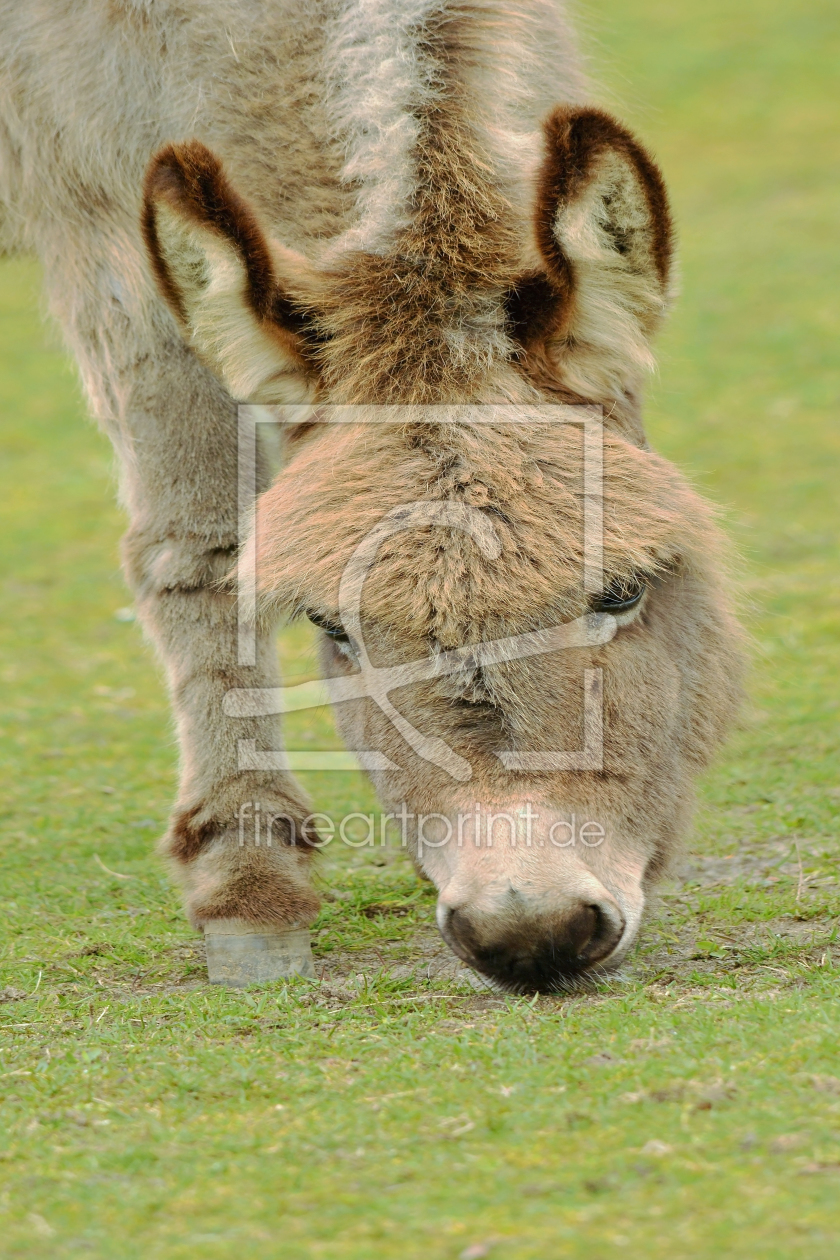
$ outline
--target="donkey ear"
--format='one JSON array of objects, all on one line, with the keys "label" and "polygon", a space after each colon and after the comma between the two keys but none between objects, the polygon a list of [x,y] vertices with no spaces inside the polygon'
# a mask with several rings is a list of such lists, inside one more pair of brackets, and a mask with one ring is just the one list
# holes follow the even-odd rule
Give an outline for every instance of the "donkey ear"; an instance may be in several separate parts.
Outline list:
[{"label": "donkey ear", "polygon": [[654,366],[649,344],[668,303],[672,240],[671,219],[663,176],[650,156],[628,131],[608,115],[597,110],[560,108],[546,121],[547,152],[538,186],[537,238],[555,300],[557,317],[548,336],[548,349],[566,385],[583,396],[608,399],[634,392],[641,374]]},{"label": "donkey ear", "polygon": [[160,288],[188,341],[236,399],[264,403],[305,402],[312,392],[313,371],[307,355],[307,321],[304,307],[296,305],[276,276],[278,265],[291,274],[305,266],[303,258],[268,241],[251,209],[229,184],[219,161],[201,142],[194,141],[164,148],[152,159],[145,180],[142,225],[148,252]]}]

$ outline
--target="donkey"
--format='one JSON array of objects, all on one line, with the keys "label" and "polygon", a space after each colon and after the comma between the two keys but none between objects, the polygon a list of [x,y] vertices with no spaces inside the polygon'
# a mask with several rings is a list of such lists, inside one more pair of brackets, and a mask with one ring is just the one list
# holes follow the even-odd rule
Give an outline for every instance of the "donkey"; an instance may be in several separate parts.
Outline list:
[{"label": "donkey", "polygon": [[[324,673],[347,744],[366,753],[379,797],[401,822],[420,870],[437,885],[439,931],[456,954],[495,983],[517,991],[556,991],[620,963],[636,939],[647,898],[690,820],[693,782],[722,739],[738,701],[741,644],[729,606],[714,516],[675,469],[646,445],[640,397],[654,334],[671,299],[672,227],[663,179],[652,157],[620,123],[593,105],[564,11],[556,0],[58,0],[48,6],[2,0],[0,156],[4,244],[41,255],[50,303],[78,360],[93,414],[115,443],[129,527],[122,555],[140,619],[166,667],[181,747],[181,786],[162,848],[183,886],[188,917],[222,959],[211,979],[269,978],[305,965],[300,937],[320,908],[310,872],[317,838],[301,787],[258,750],[277,750],[282,703],[272,634],[281,614],[306,615],[320,628]],[[256,564],[252,656],[241,660],[237,595],[237,403],[300,407],[283,429],[284,467],[271,485],[267,456],[257,453],[258,506],[247,551]],[[551,421],[561,406],[597,416],[603,478],[598,549],[603,576],[591,581],[585,514],[592,499],[580,426]],[[244,801],[275,820],[271,845],[242,830]],[[321,424],[323,405],[346,407],[345,424]],[[243,770],[241,740],[258,752]]]}]

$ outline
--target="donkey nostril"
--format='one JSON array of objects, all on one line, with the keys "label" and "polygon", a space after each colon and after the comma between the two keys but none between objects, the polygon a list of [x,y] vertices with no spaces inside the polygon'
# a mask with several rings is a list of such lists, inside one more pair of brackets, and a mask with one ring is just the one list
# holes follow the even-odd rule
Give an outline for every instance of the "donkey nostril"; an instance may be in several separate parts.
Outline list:
[{"label": "donkey nostril", "polygon": [[443,938],[460,958],[469,963],[473,963],[478,943],[475,928],[471,920],[462,907],[445,907],[439,902],[436,913],[437,924]]},{"label": "donkey nostril", "polygon": [[573,938],[577,937],[575,952],[578,959],[588,965],[602,961],[615,951],[623,935],[626,924],[617,907],[596,904],[582,905],[574,915],[574,922],[577,932],[573,927]]},{"label": "donkey nostril", "polygon": [[586,957],[589,948],[599,929],[600,919],[598,906],[581,903],[563,919],[556,934],[558,940],[566,951],[574,957],[582,959]]}]

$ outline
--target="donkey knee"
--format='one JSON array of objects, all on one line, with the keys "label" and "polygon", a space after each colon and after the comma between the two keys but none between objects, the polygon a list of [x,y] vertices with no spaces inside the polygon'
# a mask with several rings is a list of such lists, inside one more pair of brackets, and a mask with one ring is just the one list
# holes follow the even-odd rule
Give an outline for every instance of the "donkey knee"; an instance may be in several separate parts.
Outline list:
[{"label": "donkey knee", "polygon": [[186,594],[202,590],[231,593],[235,587],[231,575],[237,552],[237,542],[224,540],[216,542],[206,539],[150,539],[143,534],[137,534],[130,530],[123,539],[122,546],[123,563],[128,581],[140,598],[177,593]]}]

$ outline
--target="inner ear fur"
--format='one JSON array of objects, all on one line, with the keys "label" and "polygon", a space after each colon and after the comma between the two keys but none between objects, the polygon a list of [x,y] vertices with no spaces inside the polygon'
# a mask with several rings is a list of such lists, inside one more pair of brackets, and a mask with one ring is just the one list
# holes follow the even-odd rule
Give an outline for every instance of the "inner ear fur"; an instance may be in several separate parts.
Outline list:
[{"label": "inner ear fur", "polygon": [[[313,373],[313,340],[306,305],[290,296],[288,279],[305,270],[306,260],[268,239],[252,209],[232,187],[217,156],[196,140],[163,148],[150,162],[144,186],[142,228],[151,264],[160,290],[191,345],[237,399],[264,403],[305,401],[310,391],[307,381]],[[278,278],[278,268],[285,272],[283,284]]]},{"label": "inner ear fur", "polygon": [[537,243],[545,268],[542,285],[529,281],[534,297],[540,297],[542,310],[537,316],[526,302],[522,317],[524,343],[540,341],[549,352],[564,385],[584,397],[606,401],[635,393],[641,375],[654,366],[649,343],[669,304],[673,230],[665,184],[659,168],[641,144],[616,119],[596,109],[558,108],[545,122],[546,154],[539,179],[535,223]]}]

